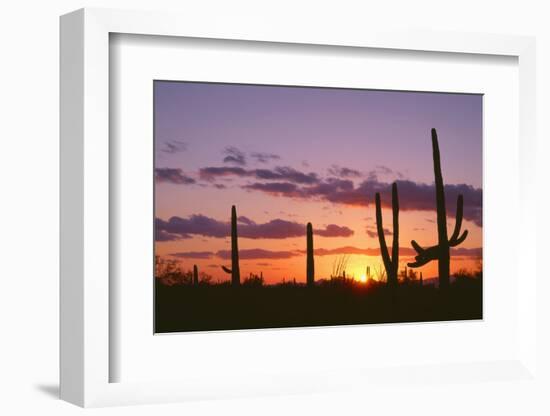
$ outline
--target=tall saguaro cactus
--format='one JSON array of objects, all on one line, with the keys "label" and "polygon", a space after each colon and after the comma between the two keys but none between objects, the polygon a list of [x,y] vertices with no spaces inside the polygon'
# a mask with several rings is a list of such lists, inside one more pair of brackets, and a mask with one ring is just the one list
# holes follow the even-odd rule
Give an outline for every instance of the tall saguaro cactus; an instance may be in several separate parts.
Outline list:
[{"label": "tall saguaro cactus", "polygon": [[198,268],[197,265],[194,265],[193,268],[193,285],[195,285],[195,286],[199,284]]},{"label": "tall saguaro cactus", "polygon": [[398,281],[397,277],[399,260],[399,208],[397,184],[393,182],[392,187],[392,203],[393,231],[392,254],[390,257],[385,238],[383,226],[380,194],[376,193],[375,197],[376,213],[376,222],[381,254],[386,271],[387,279],[387,285],[391,287],[397,286]]},{"label": "tall saguaro cactus", "polygon": [[221,267],[226,273],[231,274],[231,284],[234,286],[240,286],[240,270],[239,263],[238,244],[237,223],[237,219],[236,208],[233,204],[231,214],[231,269],[224,266]]},{"label": "tall saguaro cactus", "polygon": [[307,223],[306,232],[306,240],[307,250],[306,248],[307,255],[306,266],[307,286],[314,286],[314,274],[315,276],[314,267],[314,259],[313,236],[313,229],[311,223]]},{"label": "tall saguaro cactus", "polygon": [[411,241],[412,247],[416,250],[417,254],[413,263],[407,263],[411,267],[420,267],[428,263],[433,260],[438,260],[439,286],[442,290],[448,288],[450,283],[450,248],[461,244],[467,237],[468,233],[467,229],[460,235],[463,217],[463,196],[458,194],[457,201],[455,227],[450,239],[448,239],[446,218],[447,216],[446,210],[444,186],[441,167],[440,153],[436,129],[431,129],[435,183],[437,216],[438,244],[434,246],[426,248],[421,247],[415,240]]}]

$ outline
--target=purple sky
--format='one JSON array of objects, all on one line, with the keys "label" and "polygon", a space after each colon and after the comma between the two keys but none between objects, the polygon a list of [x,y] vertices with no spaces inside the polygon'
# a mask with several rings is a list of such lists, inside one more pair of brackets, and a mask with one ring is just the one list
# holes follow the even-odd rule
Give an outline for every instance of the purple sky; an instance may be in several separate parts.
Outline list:
[{"label": "purple sky", "polygon": [[[155,86],[155,139],[158,150],[166,141],[181,140],[193,145],[195,165],[219,162],[219,149],[232,145],[267,153],[284,154],[289,164],[299,166],[304,159],[310,163],[311,170],[317,171],[337,161],[343,164],[363,165],[367,170],[374,165],[395,166],[410,179],[431,184],[433,177],[429,132],[434,126],[445,145],[444,163],[446,183],[466,183],[481,188],[482,160],[482,95],[403,92],[341,89],[195,83],[156,81]],[[177,154],[173,157],[157,152],[157,167],[170,166],[180,161]],[[314,152],[316,157],[307,157]]]},{"label": "purple sky", "polygon": [[[158,225],[169,231],[157,245],[157,252],[200,264],[201,269],[210,267],[216,278],[223,251],[227,249],[227,221],[231,205],[237,204],[239,216],[246,217],[240,225],[249,237],[243,237],[240,248],[279,278],[301,273],[302,227],[311,220],[317,232],[316,247],[340,252],[344,246],[351,254],[359,248],[366,252],[378,246],[372,222],[374,192],[382,192],[383,204],[388,202],[389,182],[399,180],[403,253],[408,253],[410,238],[417,238],[426,244],[434,242],[433,166],[430,129],[435,127],[438,131],[444,177],[448,199],[449,229],[454,225],[453,212],[458,191],[464,194],[466,223],[471,234],[463,246],[478,253],[481,245],[482,125],[482,95],[361,90],[156,81],[154,87],[155,106],[156,210]],[[351,267],[359,273],[366,264],[377,264],[378,258],[365,259],[357,255]],[[329,269],[333,258],[321,259],[319,270]],[[244,262],[243,269],[257,272],[253,264]],[[386,226],[390,225],[389,212],[385,212]],[[287,236],[280,237],[281,230],[286,230]]]}]

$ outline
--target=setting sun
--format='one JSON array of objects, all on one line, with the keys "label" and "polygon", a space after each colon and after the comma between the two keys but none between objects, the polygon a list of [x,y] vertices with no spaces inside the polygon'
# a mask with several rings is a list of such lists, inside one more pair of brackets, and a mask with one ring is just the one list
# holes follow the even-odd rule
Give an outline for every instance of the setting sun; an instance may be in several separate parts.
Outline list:
[{"label": "setting sun", "polygon": [[363,283],[366,283],[367,281],[367,279],[366,274],[365,276],[364,274],[360,276],[359,281]]}]

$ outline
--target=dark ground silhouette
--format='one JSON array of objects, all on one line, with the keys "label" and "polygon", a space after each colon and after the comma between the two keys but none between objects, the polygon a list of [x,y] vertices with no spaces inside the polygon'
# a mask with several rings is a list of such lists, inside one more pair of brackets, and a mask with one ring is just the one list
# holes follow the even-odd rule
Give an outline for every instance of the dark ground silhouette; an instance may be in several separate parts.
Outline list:
[{"label": "dark ground silhouette", "polygon": [[421,286],[417,283],[399,286],[393,290],[382,284],[367,285],[354,282],[319,282],[314,287],[298,284],[286,284],[263,286],[247,286],[233,287],[229,284],[180,285],[166,286],[156,279],[155,332],[173,332],[293,327],[432,321],[482,319],[482,278],[463,278],[455,280],[447,290],[441,291],[433,285]]}]

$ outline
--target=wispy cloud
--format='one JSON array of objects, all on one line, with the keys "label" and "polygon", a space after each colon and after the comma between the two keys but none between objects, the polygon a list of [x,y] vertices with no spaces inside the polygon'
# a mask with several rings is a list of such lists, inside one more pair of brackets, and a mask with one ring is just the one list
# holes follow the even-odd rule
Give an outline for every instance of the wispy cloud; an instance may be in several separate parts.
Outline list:
[{"label": "wispy cloud", "polygon": [[214,253],[207,251],[203,251],[199,252],[195,251],[192,251],[188,252],[183,252],[171,253],[170,256],[179,257],[177,258],[194,259],[207,259],[212,257]]},{"label": "wispy cloud", "polygon": [[393,179],[403,179],[404,175],[400,172],[383,165],[376,165],[375,168],[369,171],[366,176],[367,176],[368,180],[377,181],[381,175],[387,178],[390,177]]},{"label": "wispy cloud", "polygon": [[297,196],[295,197],[301,196],[297,189],[299,189],[297,185],[292,183],[286,182],[275,182],[271,183],[255,183],[248,185],[243,186],[244,189],[261,191],[269,194],[290,197]]},{"label": "wispy cloud", "polygon": [[160,152],[170,154],[172,154],[186,151],[188,147],[188,145],[186,142],[177,140],[170,140],[172,141],[167,141],[163,143],[163,147],[160,148]]},{"label": "wispy cloud", "polygon": [[254,159],[256,162],[261,163],[269,163],[270,161],[282,159],[279,155],[271,153],[255,152],[254,152],[250,154],[250,157]]},{"label": "wispy cloud", "polygon": [[155,181],[159,183],[187,184],[192,184],[196,183],[196,180],[184,174],[181,169],[177,168],[155,168]]},{"label": "wispy cloud", "polygon": [[201,179],[211,181],[215,180],[218,177],[235,176],[242,177],[246,176],[250,176],[250,172],[245,169],[240,167],[206,167],[199,170],[199,175]]},{"label": "wispy cloud", "polygon": [[223,160],[224,163],[227,163],[239,165],[243,166],[246,165],[246,158],[245,153],[239,150],[238,148],[232,146],[224,149],[223,153],[225,156]]},{"label": "wispy cloud", "polygon": [[357,178],[361,176],[361,172],[357,170],[339,166],[340,165],[333,165],[328,169],[328,173],[333,176],[341,178]]},{"label": "wispy cloud", "polygon": [[[365,228],[366,233],[369,237],[373,238],[377,238],[378,236],[378,234],[376,226],[371,225],[367,225]],[[384,235],[388,236],[392,236],[393,234],[394,233],[387,228],[383,228]]]},{"label": "wispy cloud", "polygon": [[155,240],[158,242],[173,241],[182,239],[182,236],[178,234],[173,234],[166,231],[157,227],[155,229]]},{"label": "wispy cloud", "polygon": [[241,167],[204,167],[199,170],[199,176],[204,180],[213,181],[218,177],[236,176],[237,177],[252,177],[261,180],[267,180],[286,181],[301,184],[311,184],[318,183],[320,180],[317,174],[313,173],[308,173],[302,172],[290,167],[276,167],[273,169],[256,169],[248,170]]}]

